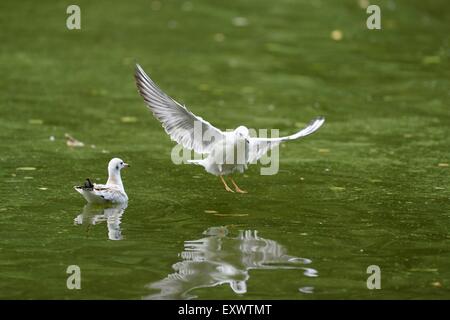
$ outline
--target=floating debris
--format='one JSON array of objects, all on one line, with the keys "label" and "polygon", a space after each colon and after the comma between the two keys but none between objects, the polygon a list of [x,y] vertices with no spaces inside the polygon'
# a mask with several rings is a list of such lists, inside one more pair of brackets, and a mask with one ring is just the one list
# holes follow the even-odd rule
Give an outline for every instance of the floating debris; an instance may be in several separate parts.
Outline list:
[{"label": "floating debris", "polygon": [[441,59],[440,56],[425,56],[424,58],[423,56],[422,62],[424,65],[437,64],[441,63]]},{"label": "floating debris", "polygon": [[37,189],[41,190],[45,190],[44,191],[49,189],[45,187],[41,187]]},{"label": "floating debris", "polygon": [[358,5],[359,3],[360,8],[364,9],[368,9],[367,8],[370,4],[369,0],[358,0]]},{"label": "floating debris", "polygon": [[413,268],[409,270],[412,272],[436,272],[439,270],[435,268]]},{"label": "floating debris", "polygon": [[225,37],[223,33],[216,33],[214,36],[214,40],[217,42],[223,42],[225,39]]},{"label": "floating debris", "polygon": [[19,167],[17,168],[16,169],[16,170],[21,171],[33,171],[37,169],[34,167]]},{"label": "floating debris", "polygon": [[218,211],[212,210],[204,210],[205,213],[209,213],[213,214],[218,213]]},{"label": "floating debris", "polygon": [[433,287],[440,288],[442,287],[442,283],[438,281],[434,282],[431,284]]},{"label": "floating debris", "polygon": [[29,124],[36,125],[42,125],[44,123],[42,119],[29,119]]},{"label": "floating debris", "polygon": [[218,213],[214,214],[215,216],[230,217],[241,217],[248,216],[248,214],[221,214]]},{"label": "floating debris", "polygon": [[447,163],[439,163],[438,166],[441,167],[449,167],[449,164]]},{"label": "floating debris", "polygon": [[339,187],[333,186],[329,188],[330,190],[335,191],[343,191],[347,188],[343,187]]},{"label": "floating debris", "polygon": [[186,1],[186,3],[185,1],[181,7],[182,10],[185,11],[192,11],[193,7],[193,5],[190,1]]},{"label": "floating debris", "polygon": [[334,41],[339,41],[343,39],[343,32],[340,30],[333,30],[330,35],[331,39],[336,40]]},{"label": "floating debris", "polygon": [[207,84],[201,84],[198,86],[199,90],[204,91],[208,91],[210,88],[211,87]]},{"label": "floating debris", "polygon": [[169,20],[171,21],[168,21],[168,27],[169,29],[173,29],[177,28],[178,24],[177,21],[173,20]]},{"label": "floating debris", "polygon": [[70,135],[67,133],[65,134],[66,142],[67,146],[72,147],[84,147],[84,143],[74,138]]},{"label": "floating debris", "polygon": [[50,136],[49,139],[49,140],[53,142],[54,140],[55,142],[55,137],[54,136]]},{"label": "floating debris", "polygon": [[134,123],[138,121],[139,120],[135,117],[131,116],[125,116],[121,118],[121,121],[125,123]]},{"label": "floating debris", "polygon": [[110,151],[103,149],[101,152],[104,154],[109,154],[110,152]]},{"label": "floating debris", "polygon": [[31,176],[26,176],[22,179],[29,180],[31,180],[35,178]]},{"label": "floating debris", "polygon": [[329,153],[330,151],[330,149],[318,149],[318,152],[321,153]]},{"label": "floating debris", "polygon": [[92,96],[106,96],[108,95],[108,91],[104,89],[93,89],[89,91]]},{"label": "floating debris", "polygon": [[151,5],[151,9],[155,11],[156,11],[160,10],[161,6],[161,3],[158,1],[152,1]]},{"label": "floating debris", "polygon": [[232,24],[235,26],[240,27],[244,27],[248,25],[249,23],[247,18],[243,17],[234,17],[232,20]]}]

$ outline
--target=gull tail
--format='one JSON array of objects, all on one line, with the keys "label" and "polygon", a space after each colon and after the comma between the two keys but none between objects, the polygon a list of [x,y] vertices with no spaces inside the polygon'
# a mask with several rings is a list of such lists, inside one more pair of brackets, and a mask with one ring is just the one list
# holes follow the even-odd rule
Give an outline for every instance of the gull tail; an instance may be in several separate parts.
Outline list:
[{"label": "gull tail", "polygon": [[88,177],[82,186],[75,186],[74,188],[78,191],[86,190],[91,191],[93,190],[94,186]]}]

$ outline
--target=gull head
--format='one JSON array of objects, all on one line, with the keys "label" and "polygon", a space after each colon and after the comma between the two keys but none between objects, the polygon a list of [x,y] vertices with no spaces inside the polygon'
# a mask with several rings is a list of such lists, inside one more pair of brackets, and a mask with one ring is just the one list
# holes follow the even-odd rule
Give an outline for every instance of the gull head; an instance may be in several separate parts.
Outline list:
[{"label": "gull head", "polygon": [[234,133],[241,138],[249,138],[249,131],[247,127],[243,126],[240,126],[234,130]]},{"label": "gull head", "polygon": [[119,173],[121,169],[128,167],[129,167],[129,164],[125,163],[122,159],[118,158],[114,158],[112,159],[111,159],[108,165],[108,169],[109,173]]}]

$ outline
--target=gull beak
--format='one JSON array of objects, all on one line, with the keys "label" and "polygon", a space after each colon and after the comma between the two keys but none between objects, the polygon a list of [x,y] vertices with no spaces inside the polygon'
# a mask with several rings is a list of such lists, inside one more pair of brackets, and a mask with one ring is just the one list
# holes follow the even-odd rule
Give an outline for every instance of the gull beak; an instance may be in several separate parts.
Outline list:
[{"label": "gull beak", "polygon": [[130,167],[131,166],[127,163],[125,163],[122,165],[126,168]]}]

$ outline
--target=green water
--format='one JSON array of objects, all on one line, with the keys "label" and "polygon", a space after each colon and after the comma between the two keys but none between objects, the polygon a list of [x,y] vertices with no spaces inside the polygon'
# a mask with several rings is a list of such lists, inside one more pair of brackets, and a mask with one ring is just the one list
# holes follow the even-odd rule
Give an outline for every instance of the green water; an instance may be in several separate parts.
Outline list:
[{"label": "green water", "polygon": [[[116,1],[77,1],[82,11],[81,30],[68,31],[65,26],[67,1],[0,1],[0,295],[1,299],[94,299],[188,298],[211,299],[337,299],[450,298],[450,178],[449,46],[450,6],[447,1],[377,1],[382,11],[382,30],[367,30],[366,14],[359,1],[259,1]],[[196,166],[175,165],[169,160],[173,144],[146,108],[135,87],[133,76],[134,63],[138,61],[165,91],[222,130],[244,124],[252,128],[278,128],[282,134],[292,133],[317,115],[325,115],[327,122],[316,134],[280,147],[280,171],[274,176],[260,176],[260,166],[253,166],[236,181],[250,193],[242,195],[225,192],[219,180]],[[90,176],[95,182],[105,182],[107,162],[116,155],[132,165],[122,176],[130,200],[126,208],[85,207],[85,200],[71,188]],[[67,290],[67,266],[78,265],[81,270],[81,290]],[[381,270],[381,290],[368,290],[366,268],[377,264]],[[85,147],[71,148],[65,144],[65,132],[85,143]],[[340,30],[342,40],[331,39],[332,30]]]}]

